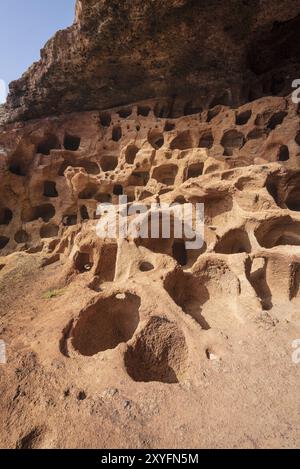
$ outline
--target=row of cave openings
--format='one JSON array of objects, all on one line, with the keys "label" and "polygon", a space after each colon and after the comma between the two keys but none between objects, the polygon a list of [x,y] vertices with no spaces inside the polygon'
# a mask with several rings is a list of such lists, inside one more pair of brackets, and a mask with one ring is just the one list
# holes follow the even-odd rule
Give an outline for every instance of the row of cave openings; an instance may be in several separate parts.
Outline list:
[{"label": "row of cave openings", "polygon": [[[225,131],[220,142],[224,149],[223,155],[228,157],[233,156],[235,150],[239,150],[244,146],[247,141],[261,138],[266,136],[278,126],[282,124],[288,112],[280,111],[271,116],[260,114],[255,118],[255,126],[245,137],[244,133],[236,129]],[[164,133],[175,129],[175,124],[167,121],[163,132],[156,129],[150,130],[148,134],[148,141],[155,150],[162,148],[165,142]],[[187,150],[194,147],[195,143],[190,132],[188,130],[180,133],[170,144],[170,150]],[[214,138],[211,128],[203,131],[196,146],[199,148],[211,149],[214,144]],[[236,126],[242,126],[247,124],[252,115],[252,110],[246,110],[236,114]],[[127,164],[134,164],[135,158],[139,150],[135,145],[130,145],[127,150],[125,155]],[[277,157],[278,161],[287,161],[289,158],[289,149],[285,144],[279,148]],[[220,112],[221,108],[217,107],[208,112],[208,123]],[[122,136],[122,131],[121,126],[113,129],[118,137],[112,139],[118,141]],[[296,143],[300,145],[300,132],[298,132],[295,138]]]},{"label": "row of cave openings", "polygon": [[[49,156],[52,150],[65,150],[75,152],[79,150],[81,142],[81,138],[77,136],[69,134],[65,134],[63,144],[62,146],[60,142],[56,135],[49,133],[51,134],[46,135],[36,147],[35,150],[36,154],[40,154],[45,156]],[[23,177],[27,175],[27,171],[28,163],[27,158],[24,158],[21,151],[17,149],[11,159],[9,166],[9,170],[12,174]]]},{"label": "row of cave openings", "polygon": [[[268,176],[266,183],[266,188],[274,200],[278,207],[295,211],[300,211],[300,190],[299,192],[300,179],[299,174],[295,173],[287,178],[283,178],[276,174]],[[41,218],[45,224],[40,230],[40,234],[41,238],[49,238],[58,236],[59,227],[49,221],[56,215],[55,207],[50,203],[46,203],[35,207],[23,208],[21,215],[22,223],[29,223]],[[227,233],[216,246],[216,252],[232,254],[239,252],[250,252],[250,245],[247,233],[242,230],[234,230]],[[166,184],[173,184],[178,170],[177,165],[164,165],[157,168],[153,175],[157,180]],[[77,224],[79,216],[82,221],[89,220],[89,213],[86,204],[80,204],[79,213],[70,213],[65,215],[62,220],[63,226],[72,226]],[[81,199],[90,199],[94,198],[99,202],[111,202],[112,198],[111,194],[98,194],[98,185],[90,185],[79,195]],[[186,265],[185,261],[187,254],[184,250],[184,242],[179,242],[174,245],[174,258],[182,265]],[[0,226],[7,226],[13,221],[13,212],[8,208],[0,208]],[[48,197],[58,197],[55,181],[44,181],[44,195]],[[203,169],[203,163],[196,163],[188,167],[187,177],[198,177]],[[30,241],[30,237],[23,228],[17,232],[14,238],[16,242],[22,244]],[[124,191],[122,185],[115,185],[113,189],[113,195],[122,195]],[[10,239],[2,235],[0,243],[0,249],[3,249]],[[298,235],[293,237],[292,244],[298,239]],[[184,203],[184,200],[175,200],[179,203]],[[285,235],[281,232],[281,238]],[[96,212],[93,217],[96,218]]]},{"label": "row of cave openings", "polygon": [[[228,157],[233,156],[235,150],[240,150],[248,140],[257,139],[266,135],[282,123],[287,115],[286,111],[280,111],[270,116],[268,113],[257,115],[255,121],[255,128],[250,131],[247,136],[237,129],[232,129],[225,132],[220,142],[224,149],[224,156]],[[170,144],[170,150],[186,150],[197,146],[201,148],[211,149],[214,144],[214,137],[211,129],[207,129],[201,133],[198,143],[194,142],[190,131],[184,131],[177,135]],[[114,171],[118,164],[118,157],[115,155],[103,155],[99,162],[100,166],[95,162],[82,160],[75,163],[70,159],[66,159],[59,170],[59,175],[63,176],[65,169],[69,166],[82,166],[89,174],[99,174],[101,169],[104,172]],[[175,129],[175,123],[166,120],[164,130],[153,129],[148,132],[148,141],[155,150],[162,148],[165,142],[164,132],[169,132]],[[36,153],[48,156],[50,155],[51,150],[61,150],[62,146],[57,136],[53,134],[48,134],[44,138],[36,147]],[[26,165],[22,161],[22,156],[16,151],[10,163],[9,170],[14,174],[20,176],[26,176]],[[81,137],[69,134],[65,134],[63,145],[64,150],[76,152],[80,148]],[[236,114],[236,126],[242,126],[247,124],[252,115],[252,111],[249,109]],[[130,145],[126,151],[126,163],[132,165],[139,150],[135,145]],[[286,161],[289,159],[289,150],[286,145],[282,145],[278,151],[278,161]],[[122,126],[114,126],[112,130],[112,140],[118,142],[122,137]],[[207,112],[207,122],[209,122],[218,115],[222,108],[221,106],[217,106]],[[100,113],[100,120],[103,126],[109,126],[111,121],[111,117],[109,113]],[[131,110],[123,110],[118,113],[123,117],[127,117],[131,114]],[[145,115],[150,112],[150,108],[145,107],[141,107],[139,111]],[[295,137],[296,144],[300,145],[300,130]]]}]

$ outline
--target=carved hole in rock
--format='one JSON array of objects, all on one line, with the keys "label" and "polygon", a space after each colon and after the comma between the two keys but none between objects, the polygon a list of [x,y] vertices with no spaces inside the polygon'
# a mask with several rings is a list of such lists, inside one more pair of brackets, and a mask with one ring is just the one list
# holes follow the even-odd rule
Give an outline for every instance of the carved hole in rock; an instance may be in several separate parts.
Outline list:
[{"label": "carved hole in rock", "polygon": [[278,161],[285,161],[289,160],[289,150],[287,146],[285,145],[283,145],[279,148],[278,153],[278,157],[277,155]]},{"label": "carved hole in rock", "polygon": [[189,149],[193,147],[193,141],[191,135],[189,131],[185,131],[180,133],[171,141],[170,148],[173,150],[179,149],[180,150],[184,150]]},{"label": "carved hole in rock", "polygon": [[277,205],[279,206],[278,184],[278,179],[276,176],[270,175],[269,175],[266,182],[266,186],[267,190],[274,200]]},{"label": "carved hole in rock", "polygon": [[148,141],[154,149],[158,150],[159,149],[164,145],[164,138],[163,134],[159,131],[154,129],[155,130],[150,130],[148,134]]},{"label": "carved hole in rock", "polygon": [[260,246],[265,248],[270,249],[276,246],[287,245],[296,246],[300,246],[300,222],[293,221],[291,217],[287,216],[288,217],[283,217],[276,220],[269,220],[262,222],[260,226],[255,230],[255,235]]},{"label": "carved hole in rock", "polygon": [[112,131],[112,139],[113,141],[118,142],[122,137],[122,128],[119,126],[115,126]]},{"label": "carved hole in rock", "polygon": [[[162,254],[172,257],[182,266],[188,266],[194,264],[199,255],[203,253],[203,249],[205,250],[206,246],[193,250],[187,250],[185,243],[186,239],[179,234],[178,229],[182,223],[182,219],[177,217],[175,213],[169,213],[167,217],[163,217],[163,211],[155,215],[157,223],[155,230],[155,236],[151,230],[152,223],[151,220],[151,210],[145,216],[143,221],[141,223],[141,231],[147,233],[148,229],[148,237],[138,237],[135,239],[135,243],[138,247],[141,246],[153,252],[153,253]],[[166,238],[166,233],[168,234]]]},{"label": "carved hole in rock", "polygon": [[68,134],[66,134],[64,138],[64,148],[67,150],[72,151],[76,151],[79,149],[81,141],[81,138],[79,137]]},{"label": "carved hole in rock", "polygon": [[247,136],[247,140],[255,139],[259,139],[264,137],[266,136],[266,132],[265,129],[255,128],[249,132]]},{"label": "carved hole in rock", "polygon": [[196,163],[189,165],[188,170],[187,179],[194,178],[196,178],[202,175],[203,174],[204,164],[205,163]]},{"label": "carved hole in rock", "polygon": [[209,130],[210,131],[206,131],[200,136],[199,145],[197,145],[201,148],[204,148],[211,149],[214,143],[214,139],[211,131]]},{"label": "carved hole in rock", "polygon": [[207,121],[208,123],[221,112],[222,108],[222,106],[218,105],[208,111],[207,116]]},{"label": "carved hole in rock", "polygon": [[9,167],[9,171],[13,174],[17,176],[23,177],[26,176],[27,171],[25,170],[24,165],[23,165],[19,162],[14,160],[10,163]]},{"label": "carved hole in rock", "polygon": [[113,193],[114,195],[119,196],[123,195],[124,191],[123,186],[121,185],[116,184],[113,189]]},{"label": "carved hole in rock", "polygon": [[[205,257],[202,262],[200,258],[197,262],[197,273],[185,272],[181,270],[174,271],[167,276],[164,281],[164,287],[175,303],[187,314],[194,318],[203,329],[208,331],[211,327],[218,328],[227,328],[234,316],[235,312],[235,308],[232,299],[240,296],[240,284],[239,280],[229,267],[225,261],[217,258],[209,258]],[[218,308],[222,303],[222,309]]]},{"label": "carved hole in rock", "polygon": [[139,150],[139,148],[135,145],[129,145],[126,150],[125,155],[125,159],[127,164],[134,164],[135,159],[137,154]]},{"label": "carved hole in rock", "polygon": [[95,275],[99,278],[101,282],[113,282],[115,275],[117,258],[118,250],[118,246],[116,242],[109,242],[111,243],[106,243],[102,246],[100,258],[98,258],[98,263],[95,269]]},{"label": "carved hole in rock", "polygon": [[60,149],[61,147],[60,143],[58,139],[55,135],[48,135],[38,144],[37,149],[37,153],[42,154],[47,156],[50,155],[50,151],[56,149]]},{"label": "carved hole in rock", "polygon": [[74,256],[73,260],[75,269],[80,273],[82,273],[90,271],[93,266],[93,262],[90,253],[81,252],[77,252]]},{"label": "carved hole in rock", "polygon": [[188,261],[187,252],[185,244],[185,241],[182,239],[175,239],[172,248],[172,255],[175,260],[182,266],[186,266]]},{"label": "carved hole in rock", "polygon": [[237,114],[236,117],[236,125],[242,126],[243,125],[247,124],[252,115],[252,111],[250,110],[246,110],[242,112]]},{"label": "carved hole in rock", "polygon": [[57,225],[51,223],[41,227],[40,232],[40,237],[43,239],[47,239],[54,238],[58,236],[59,228]]},{"label": "carved hole in rock", "polygon": [[244,135],[240,132],[239,132],[234,129],[235,130],[230,130],[224,133],[223,138],[222,136],[221,144],[224,148],[224,156],[232,156],[235,149],[240,149],[244,146],[245,140]]},{"label": "carved hole in rock", "polygon": [[215,249],[216,253],[226,254],[249,253],[251,252],[251,246],[248,235],[246,231],[242,229],[234,229],[227,232],[217,243]]},{"label": "carved hole in rock", "polygon": [[45,197],[54,198],[58,197],[58,193],[56,187],[56,183],[52,181],[45,181],[44,184],[44,190],[43,194]]},{"label": "carved hole in rock", "polygon": [[160,382],[172,384],[180,382],[184,377],[187,367],[188,351],[185,339],[183,334],[176,325],[164,318],[158,317],[152,317],[133,345],[128,348],[124,357],[124,361],[127,372],[132,379],[137,382]]},{"label": "carved hole in rock", "polygon": [[152,109],[148,106],[138,106],[137,110],[137,114],[141,116],[146,117],[150,114],[151,110]]},{"label": "carved hole in rock", "polygon": [[166,164],[168,165],[162,165],[158,167],[154,168],[152,177],[157,180],[157,182],[164,184],[169,186],[174,185],[175,181],[178,171],[178,167],[176,165],[170,164]]},{"label": "carved hole in rock", "polygon": [[104,172],[113,171],[118,165],[118,157],[114,155],[103,155],[100,160],[100,164],[102,169]]},{"label": "carved hole in rock", "polygon": [[15,234],[14,238],[15,242],[19,244],[27,243],[30,239],[30,237],[28,233],[24,230],[20,230]]},{"label": "carved hole in rock", "polygon": [[128,108],[119,110],[118,113],[119,117],[122,118],[126,119],[127,118],[132,115],[132,109]]},{"label": "carved hole in rock", "polygon": [[295,183],[296,183],[294,187],[288,194],[284,202],[288,209],[296,212],[300,212],[300,187],[296,185],[299,184],[299,178],[295,178]]},{"label": "carved hole in rock", "polygon": [[270,119],[267,125],[267,126],[270,130],[274,130],[277,126],[282,124],[284,120],[288,113],[283,111],[281,112],[275,113]]},{"label": "carved hole in rock", "polygon": [[89,216],[87,208],[84,204],[83,206],[80,207],[80,215],[82,220],[89,220]]},{"label": "carved hole in rock", "polygon": [[129,185],[138,186],[146,186],[150,178],[150,176],[148,172],[133,172],[129,179]]},{"label": "carved hole in rock", "polygon": [[300,132],[299,130],[295,138],[296,143],[300,146]]},{"label": "carved hole in rock", "polygon": [[160,118],[160,119],[170,117],[170,110],[168,105],[167,104],[165,105],[160,103],[156,103],[156,104],[153,111],[154,111],[154,113],[155,117]]},{"label": "carved hole in rock", "polygon": [[125,343],[131,339],[139,324],[139,310],[141,302],[139,297],[130,293],[126,293],[125,299],[119,299],[114,296],[99,299],[96,303],[82,312],[77,323],[73,329],[72,342],[74,349],[84,356],[91,356],[107,350],[116,348],[120,343]]},{"label": "carved hole in rock", "polygon": [[11,210],[7,208],[0,208],[0,225],[9,225],[12,220],[13,216],[13,214]]},{"label": "carved hole in rock", "polygon": [[142,262],[139,266],[140,271],[143,272],[148,272],[154,269],[153,263],[152,265],[150,262]]},{"label": "carved hole in rock", "polygon": [[164,130],[165,132],[169,132],[174,130],[176,126],[175,127],[175,123],[169,122],[168,121],[165,123]]},{"label": "carved hole in rock", "polygon": [[64,226],[73,226],[77,224],[77,215],[75,214],[69,214],[71,215],[66,215],[64,216],[62,221]]},{"label": "carved hole in rock", "polygon": [[111,123],[111,115],[109,113],[105,112],[101,112],[100,115],[100,122],[103,127],[109,127]]},{"label": "carved hole in rock", "polygon": [[49,204],[45,204],[37,207],[33,207],[25,208],[22,212],[22,221],[26,223],[34,221],[39,219],[40,218],[45,222],[47,222],[52,218],[55,216],[55,209],[53,205]]},{"label": "carved hole in rock", "polygon": [[254,124],[258,126],[265,126],[270,119],[271,115],[271,113],[270,111],[267,111],[260,113],[256,116]]},{"label": "carved hole in rock", "polygon": [[9,238],[8,238],[4,236],[0,236],[0,250],[5,248],[6,246],[9,242],[10,241]]}]

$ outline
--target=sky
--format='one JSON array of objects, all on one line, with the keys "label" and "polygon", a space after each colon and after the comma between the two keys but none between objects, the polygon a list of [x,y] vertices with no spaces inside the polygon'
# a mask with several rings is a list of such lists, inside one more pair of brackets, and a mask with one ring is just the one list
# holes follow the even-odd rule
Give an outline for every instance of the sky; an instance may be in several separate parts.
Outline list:
[{"label": "sky", "polygon": [[4,101],[8,83],[20,77],[32,63],[40,58],[40,50],[44,45],[53,35],[57,30],[70,26],[73,22],[75,14],[75,0],[0,0],[0,16],[1,20],[0,33],[0,102]]}]

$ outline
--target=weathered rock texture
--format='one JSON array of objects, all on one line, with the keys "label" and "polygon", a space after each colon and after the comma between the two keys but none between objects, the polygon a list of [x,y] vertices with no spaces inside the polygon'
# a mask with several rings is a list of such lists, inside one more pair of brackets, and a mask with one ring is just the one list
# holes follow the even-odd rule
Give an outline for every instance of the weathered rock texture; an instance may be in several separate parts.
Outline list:
[{"label": "weathered rock texture", "polygon": [[[103,110],[99,107],[146,96],[150,77],[143,72],[145,89],[129,86],[126,68],[131,59],[144,64],[157,78],[154,62],[166,65],[160,34],[170,35],[170,30],[187,15],[191,22],[198,7],[206,19],[196,24],[206,38],[209,27],[207,2],[160,2],[153,2],[153,19],[149,13],[149,2],[130,2],[130,13],[112,16],[107,2],[77,2],[77,23],[68,31],[60,34],[46,46],[43,61],[30,70],[12,90],[26,85],[27,95],[13,93],[8,103],[17,107],[24,117],[46,112],[43,106],[51,101],[54,106],[47,111],[74,110],[75,97],[80,96],[80,106],[88,108],[93,104],[81,88],[70,88],[66,71],[84,70],[80,57],[86,56],[86,91],[98,65],[99,77],[105,68],[89,50],[92,36],[99,54],[110,55],[112,44],[103,40],[114,32],[116,49],[126,66],[124,71],[117,60],[115,74],[124,82],[112,82],[117,94],[95,92],[96,109],[7,124],[0,134],[0,273],[1,315],[0,336],[7,344],[8,364],[0,367],[0,412],[4,423],[0,446],[12,448],[129,447],[298,447],[300,441],[299,418],[299,366],[292,361],[292,342],[300,336],[300,139],[299,110],[289,97],[265,96],[234,108],[230,103],[215,101],[208,109],[200,110],[197,96],[190,102],[182,95],[186,115],[173,117],[168,98],[154,98]],[[152,202],[205,203],[205,244],[199,251],[186,250],[184,239],[101,239],[96,235],[97,205],[101,202],[117,203],[119,194],[128,195],[128,208],[135,200],[150,206]],[[224,86],[225,58],[216,71],[209,60],[222,54],[233,61],[230,69],[242,75],[241,57],[245,58],[241,46],[275,18],[285,21],[292,17],[290,2],[282,2],[270,12],[271,2],[243,2],[248,23],[230,23],[222,2],[208,2],[217,6],[211,41],[198,47],[206,61],[198,75],[207,86]],[[253,58],[258,68],[266,66],[271,70],[277,45],[275,33],[273,48],[263,49]],[[281,44],[288,44],[297,29],[276,25],[282,31]],[[177,86],[188,83],[188,63],[180,62],[182,74]],[[158,35],[140,30],[147,17]],[[229,57],[224,37],[237,46],[236,54]],[[141,48],[136,58],[132,52],[133,43]],[[60,73],[61,87],[50,80]],[[193,23],[182,35],[188,41]],[[66,39],[81,34],[87,41]],[[71,42],[66,59],[64,45]],[[124,25],[125,21],[130,23],[130,35]],[[287,65],[296,66],[298,62],[289,60]]]},{"label": "weathered rock texture", "polygon": [[75,24],[64,31],[60,31],[46,45],[41,54],[41,60],[30,68],[21,79],[11,84],[7,106],[8,118],[34,118],[60,112],[102,109],[156,97],[169,97],[169,102],[164,115],[175,117],[191,110],[218,104],[237,105],[264,95],[290,93],[291,78],[299,68],[300,0],[264,1],[216,0],[208,1],[196,0],[77,0]]}]

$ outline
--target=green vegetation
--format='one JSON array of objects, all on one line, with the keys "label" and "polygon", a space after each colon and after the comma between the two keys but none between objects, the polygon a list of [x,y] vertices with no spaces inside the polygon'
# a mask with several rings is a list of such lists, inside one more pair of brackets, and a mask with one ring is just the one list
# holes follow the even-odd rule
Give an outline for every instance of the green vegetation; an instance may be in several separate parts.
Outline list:
[{"label": "green vegetation", "polygon": [[52,289],[43,293],[43,298],[46,299],[50,299],[55,298],[61,296],[65,293],[65,289]]}]

